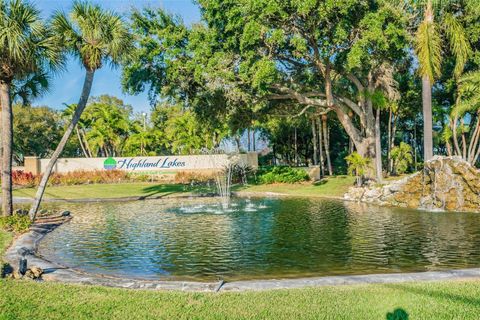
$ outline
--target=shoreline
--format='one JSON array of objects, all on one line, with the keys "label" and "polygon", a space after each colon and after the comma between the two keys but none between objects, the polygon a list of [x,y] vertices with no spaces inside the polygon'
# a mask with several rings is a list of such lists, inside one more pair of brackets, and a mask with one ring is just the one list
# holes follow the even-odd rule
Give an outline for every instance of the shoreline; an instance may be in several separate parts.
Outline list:
[{"label": "shoreline", "polygon": [[[335,286],[359,284],[382,284],[427,281],[437,281],[471,279],[480,279],[480,268],[451,269],[438,271],[353,275],[325,276],[302,277],[296,278],[260,279],[242,280],[227,282],[221,280],[213,282],[170,280],[152,280],[94,274],[66,267],[54,262],[46,260],[37,254],[38,245],[45,235],[54,230],[61,224],[40,226],[34,224],[29,231],[14,238],[4,254],[4,258],[15,270],[20,258],[19,249],[27,250],[28,265],[43,268],[42,281],[70,284],[93,285],[130,289],[140,289],[197,292],[227,292],[250,291],[260,291],[280,289],[288,289],[327,286]],[[62,224],[69,223],[66,219]]]}]

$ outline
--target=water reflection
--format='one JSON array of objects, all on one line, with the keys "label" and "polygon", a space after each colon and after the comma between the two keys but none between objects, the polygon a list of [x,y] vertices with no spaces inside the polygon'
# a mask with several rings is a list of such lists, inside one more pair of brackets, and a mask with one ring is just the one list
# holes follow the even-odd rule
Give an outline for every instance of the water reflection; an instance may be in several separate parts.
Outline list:
[{"label": "water reflection", "polygon": [[233,199],[233,205],[224,211],[215,199],[182,199],[124,203],[68,205],[74,216],[74,220],[49,234],[40,244],[40,254],[69,266],[97,273],[123,275],[142,278],[193,278],[201,280],[288,277],[302,276],[436,270],[454,268],[475,267],[480,265],[480,223],[478,214],[462,213],[432,213],[326,200],[284,199]]}]

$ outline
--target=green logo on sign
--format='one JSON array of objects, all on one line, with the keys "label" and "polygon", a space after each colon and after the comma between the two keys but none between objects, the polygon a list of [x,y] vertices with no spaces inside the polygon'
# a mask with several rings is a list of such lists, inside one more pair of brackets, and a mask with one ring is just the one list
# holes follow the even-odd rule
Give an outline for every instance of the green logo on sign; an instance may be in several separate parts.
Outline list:
[{"label": "green logo on sign", "polygon": [[108,157],[104,162],[104,168],[107,170],[111,170],[115,169],[117,164],[116,160],[111,157]]}]

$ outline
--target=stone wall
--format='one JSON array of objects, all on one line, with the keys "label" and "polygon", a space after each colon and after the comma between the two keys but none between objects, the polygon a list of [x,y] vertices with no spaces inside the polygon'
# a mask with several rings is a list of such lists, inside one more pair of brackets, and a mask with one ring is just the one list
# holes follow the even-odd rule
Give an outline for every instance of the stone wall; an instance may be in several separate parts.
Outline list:
[{"label": "stone wall", "polygon": [[374,185],[360,188],[356,187],[351,187],[344,197],[347,200],[359,201],[381,205],[390,205],[409,208],[433,210],[480,212],[480,171],[458,157],[443,157],[437,156],[426,163],[423,170],[402,179],[383,186]]},{"label": "stone wall", "polygon": [[[54,168],[54,172],[61,173],[65,173],[80,170],[88,171],[99,170],[109,170],[113,169],[127,171],[133,173],[139,173],[165,175],[172,174],[182,171],[209,172],[217,170],[222,170],[228,163],[236,163],[242,165],[249,166],[255,169],[258,167],[258,154],[253,153],[230,155],[223,154],[209,155],[175,156],[135,157],[88,158],[59,158]],[[41,159],[33,157],[27,157],[25,161],[25,171],[35,174],[43,173],[50,159]]]}]

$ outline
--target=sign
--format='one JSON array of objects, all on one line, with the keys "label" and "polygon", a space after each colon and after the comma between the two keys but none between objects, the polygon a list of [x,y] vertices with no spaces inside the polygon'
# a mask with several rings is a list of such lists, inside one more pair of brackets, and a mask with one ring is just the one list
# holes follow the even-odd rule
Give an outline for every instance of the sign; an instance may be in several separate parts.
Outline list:
[{"label": "sign", "polygon": [[[133,173],[155,175],[172,174],[176,172],[192,170],[206,172],[214,170],[222,170],[230,163],[234,162],[238,164],[247,165],[253,168],[258,167],[258,158],[256,153],[250,153],[248,154],[228,155],[224,154],[204,155],[176,156],[151,156],[129,157],[88,158],[62,158],[58,160],[54,168],[54,172],[63,173],[81,170],[87,171],[98,170],[123,170]],[[50,159],[33,159],[36,161],[32,166],[34,171],[44,173]],[[40,170],[36,170],[37,166]]]},{"label": "sign", "polygon": [[115,169],[122,170],[130,170],[134,171],[138,169],[142,170],[159,169],[168,169],[172,168],[179,169],[186,167],[186,161],[181,161],[177,158],[166,157],[164,158],[158,158],[158,160],[149,158],[122,158],[116,161],[113,157],[108,157],[104,162],[104,168],[107,170],[111,170]]}]

